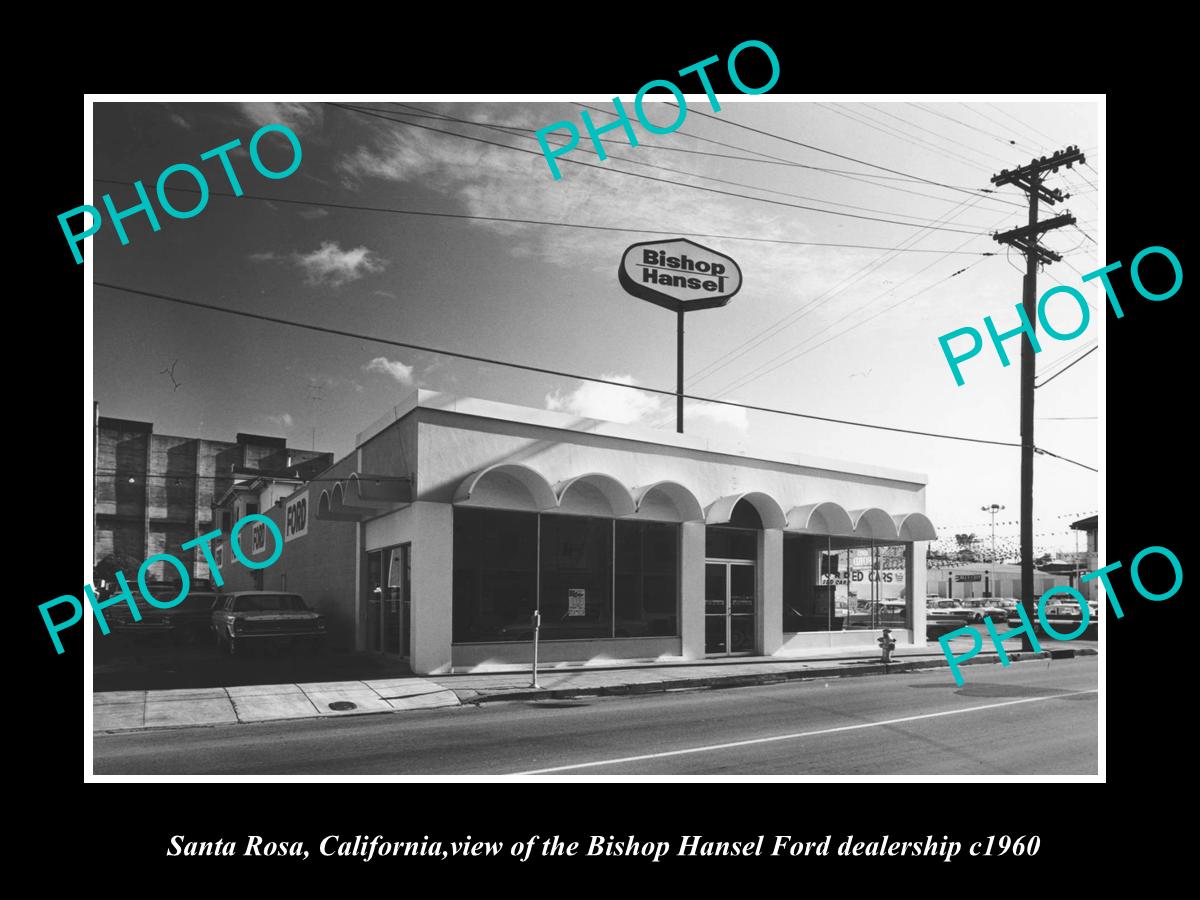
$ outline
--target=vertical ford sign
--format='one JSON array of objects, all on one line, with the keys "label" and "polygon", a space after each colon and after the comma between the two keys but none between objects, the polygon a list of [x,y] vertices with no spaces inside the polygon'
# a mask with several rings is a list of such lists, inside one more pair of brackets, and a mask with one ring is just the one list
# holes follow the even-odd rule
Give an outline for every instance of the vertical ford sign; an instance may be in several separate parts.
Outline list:
[{"label": "vertical ford sign", "polygon": [[308,492],[306,491],[295,497],[287,503],[285,513],[285,525],[284,538],[285,542],[306,535],[307,531],[308,497]]}]

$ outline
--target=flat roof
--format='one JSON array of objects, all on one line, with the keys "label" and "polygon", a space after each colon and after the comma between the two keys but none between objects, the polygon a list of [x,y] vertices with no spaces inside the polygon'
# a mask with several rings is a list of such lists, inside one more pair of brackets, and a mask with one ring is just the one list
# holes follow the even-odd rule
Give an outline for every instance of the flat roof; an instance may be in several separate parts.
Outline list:
[{"label": "flat roof", "polygon": [[360,447],[387,428],[419,408],[572,432],[578,432],[655,445],[700,451],[733,457],[922,485],[929,483],[924,474],[878,466],[819,457],[768,447],[750,453],[731,443],[638,425],[619,423],[545,410],[421,389],[416,389],[408,394],[394,407],[356,436],[356,447]]}]

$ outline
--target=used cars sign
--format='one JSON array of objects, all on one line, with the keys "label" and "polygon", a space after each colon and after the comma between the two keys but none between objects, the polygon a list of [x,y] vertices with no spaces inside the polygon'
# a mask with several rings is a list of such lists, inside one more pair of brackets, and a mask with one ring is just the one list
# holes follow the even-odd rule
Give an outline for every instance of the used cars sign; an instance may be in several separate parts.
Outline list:
[{"label": "used cars sign", "polygon": [[672,310],[683,312],[724,306],[740,290],[742,279],[740,269],[733,259],[689,240],[681,238],[632,244],[624,253],[619,270],[619,279],[623,288],[632,295]]}]

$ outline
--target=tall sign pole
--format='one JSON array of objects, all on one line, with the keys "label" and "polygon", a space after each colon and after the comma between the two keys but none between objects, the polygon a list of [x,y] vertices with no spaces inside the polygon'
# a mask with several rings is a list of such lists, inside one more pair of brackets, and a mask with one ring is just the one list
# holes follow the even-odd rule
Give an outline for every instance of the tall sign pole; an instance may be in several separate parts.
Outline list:
[{"label": "tall sign pole", "polygon": [[623,255],[618,274],[621,285],[631,295],[677,312],[677,369],[676,424],[678,433],[684,432],[684,317],[687,312],[724,306],[740,290],[742,279],[740,268],[732,258],[687,239],[677,239],[636,243],[627,248]]},{"label": "tall sign pole", "polygon": [[[1020,534],[1021,556],[1021,605],[1031,623],[1034,615],[1033,532],[1033,491],[1035,356],[1034,341],[1037,318],[1036,276],[1039,263],[1059,261],[1062,256],[1039,245],[1039,239],[1042,232],[1076,223],[1070,213],[1040,223],[1037,218],[1039,199],[1051,205],[1064,200],[1063,191],[1046,189],[1043,185],[1043,174],[1086,161],[1078,146],[1071,146],[1011,171],[1005,170],[990,179],[997,186],[1012,184],[1027,192],[1029,199],[1028,225],[993,236],[996,241],[1015,247],[1025,254],[1027,266],[1024,278],[1022,308],[1030,333],[1021,346],[1020,408],[1021,446]],[[1022,650],[1032,650],[1032,643],[1028,633],[1022,632]]]},{"label": "tall sign pole", "polygon": [[684,430],[684,309],[679,309],[677,315],[677,417],[677,432],[682,434]]}]

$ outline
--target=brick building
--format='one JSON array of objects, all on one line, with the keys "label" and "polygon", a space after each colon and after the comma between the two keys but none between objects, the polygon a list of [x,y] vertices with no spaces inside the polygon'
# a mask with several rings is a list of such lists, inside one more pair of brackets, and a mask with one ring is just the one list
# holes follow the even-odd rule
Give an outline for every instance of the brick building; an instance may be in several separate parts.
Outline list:
[{"label": "brick building", "polygon": [[[330,466],[333,454],[286,447],[286,439],[238,432],[234,442],[153,433],[152,423],[98,416],[95,449],[95,527],[94,566],[111,557],[130,579],[137,573],[123,568],[131,561],[135,566],[154,554],[169,553],[184,561],[194,579],[209,579],[209,570],[202,553],[181,550],[181,544],[218,526],[227,534],[230,523],[213,520],[213,505],[237,483],[259,475],[305,479]],[[173,568],[159,561],[152,565],[148,578],[174,578]]]}]

